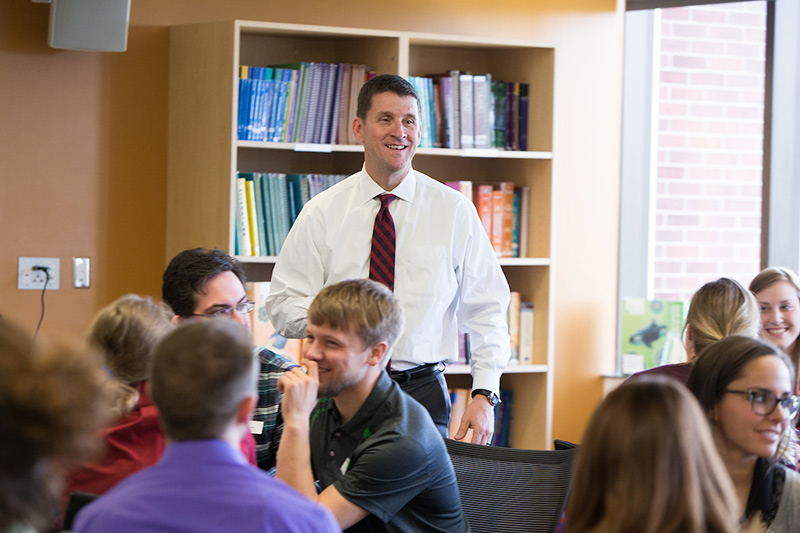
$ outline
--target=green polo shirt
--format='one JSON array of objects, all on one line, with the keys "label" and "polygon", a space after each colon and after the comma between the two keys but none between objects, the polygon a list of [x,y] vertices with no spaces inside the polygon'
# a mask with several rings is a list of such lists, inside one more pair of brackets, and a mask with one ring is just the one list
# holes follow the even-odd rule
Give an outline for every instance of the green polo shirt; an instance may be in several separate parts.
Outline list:
[{"label": "green polo shirt", "polygon": [[364,404],[351,420],[344,425],[332,399],[321,399],[312,415],[310,439],[313,471],[323,489],[332,484],[350,502],[368,511],[370,515],[346,531],[405,532],[461,532],[470,531],[462,510],[454,471],[443,440],[426,410],[383,372]]}]

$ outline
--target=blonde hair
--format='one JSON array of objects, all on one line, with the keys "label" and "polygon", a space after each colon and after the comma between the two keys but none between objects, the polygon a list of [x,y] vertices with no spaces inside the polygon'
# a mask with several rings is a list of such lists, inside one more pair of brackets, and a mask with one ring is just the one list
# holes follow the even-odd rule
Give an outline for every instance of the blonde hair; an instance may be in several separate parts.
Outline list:
[{"label": "blonde hair", "polygon": [[404,326],[404,314],[398,302],[391,291],[383,284],[367,279],[354,279],[340,282],[323,288],[311,303],[308,312],[309,324],[322,325],[341,330],[353,330],[366,348],[383,341],[387,342],[387,351],[382,363],[388,362],[391,351]]},{"label": "blonde hair", "polygon": [[[749,286],[749,290],[755,295],[777,282],[784,281],[788,282],[794,287],[798,294],[798,299],[800,299],[800,278],[790,269],[783,267],[769,267],[764,269],[754,277]],[[796,367],[800,362],[800,342],[794,341],[794,348],[791,353],[786,354],[790,356]]]},{"label": "blonde hair", "polygon": [[579,451],[566,511],[566,526],[570,533],[598,532],[609,533],[727,533],[735,531],[738,504],[731,481],[716,450],[708,423],[697,402],[683,385],[672,379],[661,376],[644,376],[612,391],[596,410],[589,423]]},{"label": "blonde hair", "polygon": [[4,319],[0,319],[0,531],[7,531],[14,525],[25,525],[42,529],[50,526],[58,511],[57,503],[61,488],[63,469],[92,458],[101,445],[97,432],[108,421],[113,384],[102,370],[100,357],[91,351],[66,345],[39,345],[28,332]]},{"label": "blonde hair", "polygon": [[723,338],[733,335],[740,335],[755,338],[759,336],[761,326],[759,309],[755,298],[752,293],[735,280],[724,277],[705,284],[693,295],[686,318],[685,331],[690,328],[691,341],[695,356],[699,355],[706,347]]},{"label": "blonde hair", "polygon": [[173,328],[170,320],[173,314],[166,304],[155,302],[151,298],[129,294],[119,298],[101,310],[95,317],[88,336],[89,342],[104,352],[106,364],[111,374],[119,383],[117,399],[114,411],[117,416],[127,416],[135,407],[139,398],[139,392],[132,386],[149,379],[149,368],[155,347],[160,339]]}]

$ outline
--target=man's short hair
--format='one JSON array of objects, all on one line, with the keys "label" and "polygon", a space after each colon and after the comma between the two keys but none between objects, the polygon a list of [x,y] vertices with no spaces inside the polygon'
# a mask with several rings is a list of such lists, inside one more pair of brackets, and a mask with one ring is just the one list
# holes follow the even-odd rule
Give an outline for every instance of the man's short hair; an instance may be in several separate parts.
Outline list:
[{"label": "man's short hair", "polygon": [[246,279],[244,270],[240,262],[223,251],[216,249],[195,248],[183,251],[176,255],[170,262],[163,275],[162,290],[162,300],[168,304],[176,315],[184,317],[191,316],[194,312],[197,299],[197,295],[205,291],[208,281],[224,272],[233,272],[244,286]]},{"label": "man's short hair", "polygon": [[386,92],[391,92],[400,96],[413,96],[417,102],[417,109],[420,110],[420,105],[419,98],[415,89],[406,79],[398,75],[390,74],[382,74],[372,78],[365,83],[360,90],[358,97],[357,110],[356,116],[362,120],[366,120],[366,117],[371,107],[372,101],[374,95]]},{"label": "man's short hair", "polygon": [[361,340],[365,349],[385,340],[388,346],[385,359],[387,361],[396,340],[404,328],[404,315],[402,309],[392,292],[383,284],[367,279],[355,279],[340,282],[326,287],[321,290],[310,305],[308,313],[308,321],[315,325],[325,326],[344,331],[353,331]]},{"label": "man's short hair", "polygon": [[248,396],[256,394],[255,385],[256,374],[255,357],[251,340],[245,328],[235,321],[219,318],[215,319],[190,321],[180,326],[163,338],[156,348],[153,358],[151,376],[151,392],[153,400],[158,408],[167,435],[174,440],[197,440],[219,438],[234,415],[241,401]]}]

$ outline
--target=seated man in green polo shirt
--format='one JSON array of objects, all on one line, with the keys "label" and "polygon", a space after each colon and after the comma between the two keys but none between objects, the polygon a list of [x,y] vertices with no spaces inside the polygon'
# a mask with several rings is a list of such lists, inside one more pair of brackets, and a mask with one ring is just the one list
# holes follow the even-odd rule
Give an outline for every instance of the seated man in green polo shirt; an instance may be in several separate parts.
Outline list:
[{"label": "seated man in green polo shirt", "polygon": [[[277,386],[283,393],[284,433],[278,450],[277,477],[332,511],[342,528],[351,531],[469,531],[461,506],[454,472],[442,438],[425,408],[403,392],[384,370],[394,343],[403,328],[403,312],[392,293],[384,285],[365,279],[340,282],[322,289],[310,306],[303,355],[307,373],[298,368],[285,372]],[[322,492],[316,492],[315,479]]]}]

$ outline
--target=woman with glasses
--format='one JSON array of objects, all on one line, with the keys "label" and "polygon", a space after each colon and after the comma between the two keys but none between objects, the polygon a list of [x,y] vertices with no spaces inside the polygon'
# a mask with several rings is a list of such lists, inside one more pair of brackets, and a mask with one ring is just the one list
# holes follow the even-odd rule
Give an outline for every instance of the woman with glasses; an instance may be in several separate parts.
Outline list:
[{"label": "woman with glasses", "polygon": [[800,532],[800,474],[777,463],[785,434],[793,429],[792,421],[800,408],[800,400],[793,394],[795,371],[790,358],[776,347],[759,340],[738,336],[723,339],[707,348],[696,360],[687,384],[697,398],[711,425],[716,446],[733,484],[742,510],[740,531]]}]

